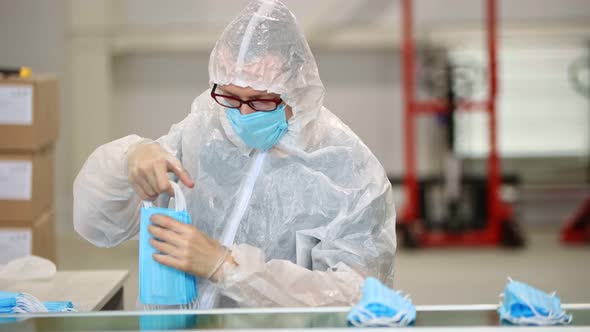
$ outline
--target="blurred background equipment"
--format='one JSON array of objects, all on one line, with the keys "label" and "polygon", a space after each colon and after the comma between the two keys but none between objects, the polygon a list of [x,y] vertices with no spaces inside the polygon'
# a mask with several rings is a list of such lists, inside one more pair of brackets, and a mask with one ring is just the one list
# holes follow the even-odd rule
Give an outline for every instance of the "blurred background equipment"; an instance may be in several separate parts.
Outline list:
[{"label": "blurred background equipment", "polygon": [[10,68],[0,67],[0,75],[5,76],[3,77],[12,76],[17,76],[23,78],[27,78],[31,76],[32,72],[31,68],[27,67],[22,67]]},{"label": "blurred background equipment", "polygon": [[[514,213],[508,203],[502,201],[500,196],[501,174],[497,143],[496,99],[498,82],[497,73],[497,7],[495,0],[485,0],[488,62],[488,91],[486,100],[474,102],[470,98],[473,80],[466,77],[475,70],[469,67],[453,66],[450,60],[444,60],[442,66],[444,72],[436,78],[428,81],[430,87],[443,86],[447,96],[435,92],[435,100],[422,102],[416,99],[415,61],[416,57],[413,29],[413,0],[403,0],[403,42],[403,60],[405,115],[404,131],[405,135],[405,173],[404,182],[406,197],[406,202],[401,214],[399,223],[403,244],[408,247],[425,246],[469,245],[469,246],[505,244],[511,246],[522,246],[524,241],[514,219]],[[455,150],[455,112],[480,109],[488,113],[489,119],[490,146],[487,158],[487,175],[483,178],[475,176],[464,176],[461,167],[461,162]],[[415,151],[416,147],[415,118],[421,114],[432,114],[437,115],[446,128],[444,151],[444,173],[442,177],[418,181]],[[437,219],[431,212],[438,210],[443,212]]]},{"label": "blurred background equipment", "polygon": [[[565,243],[590,243],[590,194],[578,210],[567,220],[561,232],[561,241]],[[588,102],[588,117],[590,120],[590,42],[588,42],[588,51],[587,55],[573,62],[569,68],[569,73],[570,81],[575,91],[586,98]],[[587,183],[590,184],[590,150],[587,156],[588,161],[587,172]],[[590,142],[587,147],[590,149]]]}]

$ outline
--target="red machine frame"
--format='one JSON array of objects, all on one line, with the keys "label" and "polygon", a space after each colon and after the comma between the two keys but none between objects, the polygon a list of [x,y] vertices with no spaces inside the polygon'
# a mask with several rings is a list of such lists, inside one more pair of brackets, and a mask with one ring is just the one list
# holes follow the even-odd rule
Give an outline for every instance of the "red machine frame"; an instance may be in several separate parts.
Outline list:
[{"label": "red machine frame", "polygon": [[488,53],[488,99],[480,102],[467,101],[459,103],[458,108],[462,111],[470,111],[478,109],[485,110],[489,117],[489,134],[490,148],[487,160],[487,188],[488,192],[487,197],[488,216],[486,227],[482,230],[470,231],[462,233],[430,232],[417,225],[420,207],[419,188],[416,169],[415,138],[415,117],[422,114],[432,114],[449,112],[446,100],[439,100],[419,101],[415,99],[415,44],[413,38],[413,0],[402,0],[402,31],[403,35],[402,48],[403,56],[402,60],[403,88],[405,112],[404,128],[405,148],[405,171],[404,182],[406,197],[406,203],[401,215],[400,224],[415,232],[418,246],[446,246],[450,245],[483,246],[499,244],[502,238],[502,223],[512,219],[512,208],[500,200],[500,162],[498,154],[497,139],[496,101],[498,85],[497,78],[497,0],[486,0],[487,49]]},{"label": "red machine frame", "polygon": [[590,197],[588,197],[572,217],[568,219],[566,223],[562,228],[560,234],[560,239],[563,244],[579,244],[590,243]]}]

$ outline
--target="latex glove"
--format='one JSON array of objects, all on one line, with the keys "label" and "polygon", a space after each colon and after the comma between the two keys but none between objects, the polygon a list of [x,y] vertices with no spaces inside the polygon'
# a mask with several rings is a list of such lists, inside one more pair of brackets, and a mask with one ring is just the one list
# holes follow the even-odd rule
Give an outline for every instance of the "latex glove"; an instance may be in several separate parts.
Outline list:
[{"label": "latex glove", "polygon": [[190,188],[194,188],[194,182],[179,160],[172,155],[157,143],[153,142],[141,142],[130,147],[127,154],[128,180],[141,199],[153,201],[162,193],[168,193],[173,197],[173,191],[169,181],[167,173],[173,172],[184,185]]},{"label": "latex glove", "polygon": [[235,264],[232,257],[220,243],[200,231],[194,226],[182,223],[167,216],[161,215],[153,215],[150,220],[153,224],[148,227],[148,231],[155,237],[150,240],[151,245],[162,254],[154,254],[154,260],[160,263],[197,276],[201,278],[207,278],[211,275],[211,280],[215,281],[220,278],[221,265],[226,263]]}]

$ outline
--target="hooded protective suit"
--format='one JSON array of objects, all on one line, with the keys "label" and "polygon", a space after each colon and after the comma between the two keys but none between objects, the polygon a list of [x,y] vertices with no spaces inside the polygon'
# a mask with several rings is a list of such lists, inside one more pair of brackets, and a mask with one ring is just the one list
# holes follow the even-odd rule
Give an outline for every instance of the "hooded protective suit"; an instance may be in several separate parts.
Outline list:
[{"label": "hooded protective suit", "polygon": [[[156,142],[181,161],[196,183],[194,190],[182,186],[195,227],[225,245],[232,246],[232,255],[238,266],[223,266],[224,276],[217,284],[199,279],[200,308],[215,306],[295,306],[350,305],[359,299],[363,278],[372,275],[391,287],[393,279],[393,260],[396,247],[394,206],[390,184],[380,163],[358,137],[323,105],[324,90],[313,55],[292,13],[279,1],[259,0],[251,2],[226,28],[211,54],[209,67],[210,84],[230,84],[278,93],[293,110],[287,134],[271,149],[265,152],[248,148],[234,132],[223,108],[211,99],[209,89],[194,100],[190,114]],[[126,154],[130,147],[145,139],[131,135],[101,146],[89,157],[74,183],[74,223],[77,231],[96,246],[114,247],[138,234],[140,199],[128,182]]]}]

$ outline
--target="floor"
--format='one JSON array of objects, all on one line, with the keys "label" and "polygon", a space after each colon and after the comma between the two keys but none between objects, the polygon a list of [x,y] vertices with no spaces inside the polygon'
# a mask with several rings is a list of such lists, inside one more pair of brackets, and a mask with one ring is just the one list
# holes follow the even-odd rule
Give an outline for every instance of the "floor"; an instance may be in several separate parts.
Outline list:
[{"label": "floor", "polygon": [[[447,249],[439,250],[427,249],[411,251],[400,249],[396,257],[395,265],[396,269],[395,288],[411,295],[414,304],[483,304],[498,303],[500,294],[508,277],[529,283],[547,291],[556,291],[564,303],[590,303],[590,246],[572,247],[562,246],[558,241],[557,229],[545,225],[528,229],[526,233],[528,244],[524,249],[512,250],[499,248],[477,249]],[[60,270],[83,269],[129,269],[130,276],[125,286],[125,310],[135,309],[138,285],[137,260],[138,246],[137,241],[130,241],[116,248],[106,249],[96,248],[73,233],[60,236],[59,258],[58,265]]]}]

